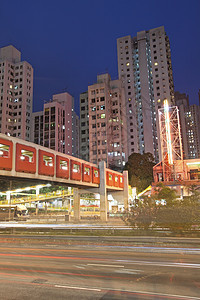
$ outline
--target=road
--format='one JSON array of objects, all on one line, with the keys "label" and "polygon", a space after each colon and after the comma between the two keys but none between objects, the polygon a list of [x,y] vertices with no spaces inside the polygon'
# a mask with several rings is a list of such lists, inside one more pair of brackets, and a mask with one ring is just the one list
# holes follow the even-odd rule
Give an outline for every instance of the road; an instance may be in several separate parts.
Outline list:
[{"label": "road", "polygon": [[57,239],[53,244],[51,238],[45,239],[45,243],[39,244],[32,238],[20,241],[20,237],[16,240],[12,240],[0,237],[0,299],[5,300],[11,299],[20,300],[27,299],[31,300],[46,299],[50,300],[69,299],[168,299],[200,299],[200,252],[191,249],[171,248],[171,252],[169,248],[162,247],[154,252],[154,247],[136,247],[133,252],[132,248],[125,246],[91,245],[86,241],[82,244],[59,243]]}]

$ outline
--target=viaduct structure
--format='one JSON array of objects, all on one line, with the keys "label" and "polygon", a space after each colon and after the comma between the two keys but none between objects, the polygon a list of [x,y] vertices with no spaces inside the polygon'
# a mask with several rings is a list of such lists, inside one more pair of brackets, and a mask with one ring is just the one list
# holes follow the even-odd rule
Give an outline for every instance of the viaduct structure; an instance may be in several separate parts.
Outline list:
[{"label": "viaduct structure", "polygon": [[[2,134],[0,134],[0,178],[17,179],[22,181],[26,179],[41,182],[46,182],[59,183],[64,185],[73,187],[74,193],[74,217],[75,221],[79,221],[80,217],[80,195],[86,193],[100,193],[100,218],[103,222],[107,221],[108,203],[107,197],[109,192],[113,197],[119,203],[124,205],[124,209],[128,209],[128,172],[124,170],[123,174],[120,173],[107,168],[104,161],[101,161],[98,166],[94,164],[41,146]],[[9,200],[9,190],[6,198]]]}]

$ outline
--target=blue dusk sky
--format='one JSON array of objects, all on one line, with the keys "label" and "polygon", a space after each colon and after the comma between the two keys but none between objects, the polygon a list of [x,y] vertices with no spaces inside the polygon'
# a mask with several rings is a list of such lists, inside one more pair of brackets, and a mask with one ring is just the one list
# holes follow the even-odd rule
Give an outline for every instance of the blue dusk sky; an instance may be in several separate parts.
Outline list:
[{"label": "blue dusk sky", "polygon": [[175,91],[189,94],[191,104],[198,103],[198,91],[200,87],[200,0],[181,1],[177,0],[169,0],[163,1],[151,0],[103,0],[99,1],[93,0],[59,0],[55,1],[49,0],[26,0],[6,1],[1,0],[0,11],[0,47],[12,44],[22,52],[22,59],[27,61],[34,67],[34,98],[33,111],[42,110],[44,101],[50,99],[54,93],[67,91],[75,97],[75,111],[79,111],[79,94],[87,90],[88,85],[95,83],[97,74],[109,72],[112,78],[116,79],[118,75],[117,68],[117,49],[116,42],[117,38],[127,35],[135,36],[138,31],[147,30],[164,25],[165,29],[170,40]]}]

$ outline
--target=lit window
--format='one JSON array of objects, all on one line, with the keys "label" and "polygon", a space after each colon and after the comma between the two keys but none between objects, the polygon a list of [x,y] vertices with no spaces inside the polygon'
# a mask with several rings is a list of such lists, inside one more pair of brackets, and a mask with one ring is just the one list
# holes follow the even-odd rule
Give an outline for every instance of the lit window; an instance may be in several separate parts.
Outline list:
[{"label": "lit window", "polygon": [[73,171],[74,173],[78,173],[80,170],[80,165],[76,164],[73,164]]},{"label": "lit window", "polygon": [[68,170],[68,165],[67,161],[61,160],[60,161],[60,168],[64,170]]},{"label": "lit window", "polygon": [[90,175],[90,168],[89,167],[85,167],[84,175],[85,174],[86,175]]},{"label": "lit window", "polygon": [[128,66],[131,64],[128,62],[125,64]]}]

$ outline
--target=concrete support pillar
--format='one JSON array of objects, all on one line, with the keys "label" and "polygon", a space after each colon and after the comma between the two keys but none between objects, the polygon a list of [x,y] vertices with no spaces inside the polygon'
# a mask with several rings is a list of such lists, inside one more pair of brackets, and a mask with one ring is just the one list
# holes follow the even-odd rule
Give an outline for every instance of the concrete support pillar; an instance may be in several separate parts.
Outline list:
[{"label": "concrete support pillar", "polygon": [[11,200],[10,202],[11,198],[11,193],[12,192],[8,191],[6,193],[6,201],[7,199],[9,206],[11,204]]},{"label": "concrete support pillar", "polygon": [[[11,192],[9,191],[7,191],[6,194],[6,200],[8,201],[8,205],[11,205]],[[9,221],[11,218],[11,206],[9,208]]]},{"label": "concrete support pillar", "polygon": [[38,204],[36,204],[36,215],[38,215]]},{"label": "concrete support pillar", "polygon": [[74,219],[77,223],[80,219],[80,196],[79,189],[77,188],[73,188],[73,195],[74,211]]},{"label": "concrete support pillar", "polygon": [[36,188],[36,198],[38,198],[39,197],[39,193],[40,189],[37,185]]},{"label": "concrete support pillar", "polygon": [[124,185],[124,196],[123,194],[124,200],[124,209],[127,210],[128,210],[128,203],[129,195],[128,180],[128,171],[123,171]]},{"label": "concrete support pillar", "polygon": [[47,214],[47,203],[45,201],[45,214]]},{"label": "concrete support pillar", "polygon": [[100,163],[99,161],[100,178],[100,184],[99,188],[100,198],[100,217],[101,221],[106,222],[107,220],[107,205],[108,207],[107,200],[106,182],[106,165],[104,161],[101,161]]}]

